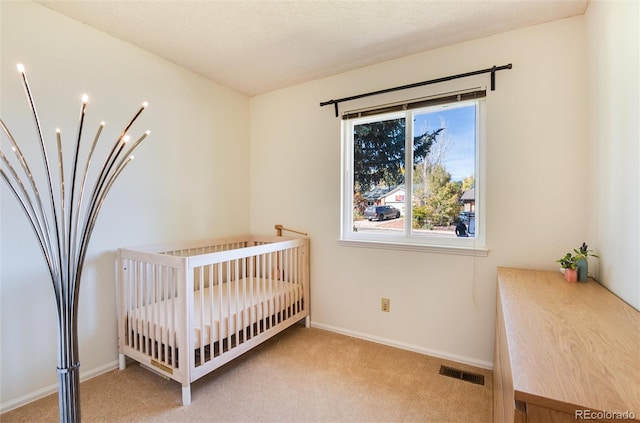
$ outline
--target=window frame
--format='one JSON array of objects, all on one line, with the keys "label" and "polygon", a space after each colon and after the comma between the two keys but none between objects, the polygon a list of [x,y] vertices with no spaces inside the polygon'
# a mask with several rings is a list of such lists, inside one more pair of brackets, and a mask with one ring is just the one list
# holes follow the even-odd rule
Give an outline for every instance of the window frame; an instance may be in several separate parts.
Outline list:
[{"label": "window frame", "polygon": [[[341,201],[340,244],[347,246],[431,252],[464,255],[487,256],[489,251],[486,245],[485,193],[486,155],[486,97],[467,100],[453,101],[399,111],[383,111],[362,117],[355,117],[353,112],[347,112],[343,115],[350,117],[342,120],[341,125],[342,142],[341,157]],[[353,186],[354,180],[353,167],[354,146],[353,142],[354,126],[379,121],[404,117],[405,121],[405,193],[411,192],[413,182],[413,123],[415,115],[433,112],[439,109],[450,107],[463,107],[470,104],[476,104],[475,194],[476,237],[471,238],[443,237],[436,237],[412,231],[412,218],[406,218],[402,235],[383,233],[370,233],[353,231]],[[412,195],[405,195],[405,216],[412,211]],[[406,181],[412,182],[410,187]]]}]

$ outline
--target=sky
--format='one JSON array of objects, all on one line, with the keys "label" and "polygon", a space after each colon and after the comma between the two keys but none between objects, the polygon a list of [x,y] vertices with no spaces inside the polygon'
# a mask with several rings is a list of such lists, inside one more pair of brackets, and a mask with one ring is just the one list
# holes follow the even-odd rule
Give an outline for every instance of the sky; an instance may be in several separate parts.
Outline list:
[{"label": "sky", "polygon": [[[415,114],[414,132],[421,135],[426,130],[433,131],[442,127],[446,128],[437,138],[437,143],[444,147],[446,152],[443,161],[446,169],[451,175],[453,181],[459,181],[474,174],[475,156],[475,128],[476,120],[475,116],[476,108],[475,104],[459,107],[455,105],[444,108],[440,107],[434,108],[432,112],[423,114]],[[434,144],[431,151],[434,152],[439,147]]]}]

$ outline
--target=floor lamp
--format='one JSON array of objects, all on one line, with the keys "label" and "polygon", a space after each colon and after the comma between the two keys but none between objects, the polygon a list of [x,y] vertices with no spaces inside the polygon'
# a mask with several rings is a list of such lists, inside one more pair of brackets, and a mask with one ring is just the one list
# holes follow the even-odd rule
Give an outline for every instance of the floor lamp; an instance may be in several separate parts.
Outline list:
[{"label": "floor lamp", "polygon": [[[12,159],[0,148],[0,174],[24,211],[34,232],[47,265],[55,293],[58,321],[58,373],[60,422],[77,422],[81,421],[79,393],[78,308],[80,282],[88,245],[100,210],[111,187],[125,168],[133,159],[132,152],[149,134],[148,130],[126,149],[129,139],[128,131],[147,105],[145,101],[122,131],[98,171],[92,172],[93,153],[105,123],[100,123],[87,154],[84,166],[80,168],[79,153],[88,98],[83,94],[72,164],[66,175],[63,160],[63,153],[60,130],[56,130],[58,173],[56,190],[39,119],[24,68],[20,63],[17,67],[35,123],[47,187],[41,191],[37,184],[31,167],[5,123],[0,118],[0,125],[11,145]],[[89,172],[98,174],[91,183],[87,183]]]}]

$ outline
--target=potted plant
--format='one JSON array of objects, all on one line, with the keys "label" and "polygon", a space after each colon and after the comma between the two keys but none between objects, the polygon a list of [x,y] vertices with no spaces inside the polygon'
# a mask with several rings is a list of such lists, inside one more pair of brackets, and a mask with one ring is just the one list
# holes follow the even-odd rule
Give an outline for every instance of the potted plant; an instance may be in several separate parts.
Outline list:
[{"label": "potted plant", "polygon": [[578,280],[583,282],[587,280],[588,274],[588,257],[599,257],[593,253],[593,250],[589,250],[587,245],[584,241],[579,248],[565,254],[566,255],[556,261],[560,264],[566,279],[573,282],[578,281]]},{"label": "potted plant", "polygon": [[569,251],[565,256],[555,261],[560,263],[562,269],[566,280],[572,282],[577,282],[577,272],[578,262],[581,257],[575,256]]},{"label": "potted plant", "polygon": [[597,255],[593,254],[593,250],[589,250],[587,245],[584,241],[578,249],[574,249],[575,256],[577,259],[577,273],[578,281],[582,282],[587,281],[588,275],[588,257],[598,257]]}]

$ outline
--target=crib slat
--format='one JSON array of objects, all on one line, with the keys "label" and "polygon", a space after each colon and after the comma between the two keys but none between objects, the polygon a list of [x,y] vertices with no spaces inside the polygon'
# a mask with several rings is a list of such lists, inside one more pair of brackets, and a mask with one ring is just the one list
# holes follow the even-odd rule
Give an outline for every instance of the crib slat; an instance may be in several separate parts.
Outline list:
[{"label": "crib slat", "polygon": [[[251,309],[249,315],[249,335],[252,339],[256,335],[254,327],[254,323],[258,323],[258,302],[256,298],[256,294],[254,289],[255,279],[255,258],[252,258],[247,265],[249,266],[248,273],[249,283],[250,297]],[[255,320],[252,315],[255,306]]]},{"label": "crib slat", "polygon": [[[136,302],[136,325],[135,346],[136,350],[141,350],[141,337],[143,322],[142,318],[144,318],[142,314],[144,309],[142,307],[143,305],[141,300],[143,291],[143,287],[142,284],[136,284],[136,290],[135,294]],[[137,270],[138,280],[143,280],[143,265],[138,265]]]},{"label": "crib slat", "polygon": [[[284,256],[283,273],[282,285],[284,290],[284,281],[290,281],[290,268],[289,270],[290,262],[290,257],[292,250],[288,249],[283,252]],[[290,290],[287,286],[283,293],[284,297],[284,316],[283,320],[290,317],[291,308],[290,310],[291,303]]]},{"label": "crib slat", "polygon": [[214,265],[210,264],[207,268],[208,280],[208,299],[207,299],[209,306],[209,346],[210,356],[212,360],[214,357],[214,349],[215,341],[214,337],[215,327],[215,320],[214,315],[215,311],[214,296],[215,291],[214,280]]},{"label": "crib slat", "polygon": [[218,279],[217,283],[218,289],[218,298],[217,302],[218,310],[218,335],[217,339],[218,343],[218,350],[221,355],[223,348],[223,340],[222,336],[224,320],[223,319],[223,268],[222,264],[217,264],[218,268]]},{"label": "crib slat", "polygon": [[[235,322],[234,334],[235,338],[233,346],[237,346],[239,342],[239,328],[240,324],[239,320],[239,275],[239,260],[234,260],[234,274],[233,279],[235,291],[234,294],[234,299],[235,305],[234,314],[229,313],[230,319],[233,318]],[[232,317],[235,314],[235,318]],[[232,347],[230,345],[230,350]]]},{"label": "crib slat", "polygon": [[151,277],[150,292],[150,300],[152,319],[149,325],[149,350],[151,354],[151,357],[156,358],[157,354],[156,339],[157,341],[156,329],[158,325],[159,314],[159,310],[157,306],[158,302],[157,298],[158,294],[157,286],[158,282],[158,265],[151,265],[150,268]]},{"label": "crib slat", "polygon": [[199,308],[199,315],[193,319],[199,319],[194,325],[201,329],[198,332],[199,339],[198,341],[199,359],[195,360],[195,365],[197,366],[203,364],[204,360],[205,345],[204,338],[204,333],[205,323],[204,318],[205,314],[204,299],[204,276],[202,267],[199,267],[193,270],[196,274],[197,286],[196,290],[199,295],[197,296],[198,304],[194,304],[195,307]]},{"label": "crib slat", "polygon": [[260,306],[260,315],[258,319],[257,332],[261,334],[266,323],[266,316],[267,312],[264,308],[269,306],[265,301],[266,281],[264,277],[263,270],[266,264],[266,254],[260,254],[257,259],[257,267],[256,276],[258,279],[257,283],[258,289],[258,303]]},{"label": "crib slat", "polygon": [[248,298],[249,292],[247,277],[247,270],[248,262],[247,258],[242,258],[242,290],[243,294],[242,296],[243,300],[242,311],[242,334],[243,342],[247,341],[248,335],[248,326],[250,321],[251,305],[250,299]]},{"label": "crib slat", "polygon": [[158,296],[160,317],[157,331],[158,335],[158,355],[157,360],[167,364],[167,345],[168,341],[166,333],[168,329],[167,322],[169,312],[168,308],[170,303],[167,296],[166,283],[167,270],[166,267],[160,267],[158,270],[159,275],[158,286],[159,295]]},{"label": "crib slat", "polygon": [[177,272],[174,268],[170,268],[171,277],[170,278],[169,286],[171,301],[170,309],[171,313],[169,328],[169,335],[171,355],[171,363],[172,367],[176,367],[178,362],[177,349],[178,336],[176,332],[177,326],[176,324],[178,313],[176,301],[177,291],[178,287],[174,283],[177,279]]},{"label": "crib slat", "polygon": [[226,301],[226,311],[227,309],[226,318],[226,334],[225,338],[226,344],[225,353],[230,347],[230,339],[232,330],[231,325],[232,320],[231,315],[231,285],[229,282],[231,271],[231,261],[225,261],[226,273]]}]

